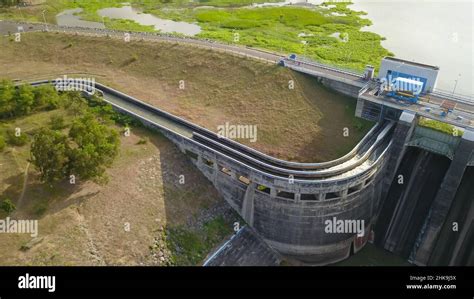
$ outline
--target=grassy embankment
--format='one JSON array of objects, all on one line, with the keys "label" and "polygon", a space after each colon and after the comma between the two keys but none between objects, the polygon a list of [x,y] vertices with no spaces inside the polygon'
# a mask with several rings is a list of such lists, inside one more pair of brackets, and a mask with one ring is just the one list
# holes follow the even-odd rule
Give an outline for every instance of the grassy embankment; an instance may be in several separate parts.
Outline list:
[{"label": "grassy embankment", "polygon": [[[129,2],[149,13],[153,14],[162,18],[197,23],[202,27],[202,32],[197,36],[207,38],[286,53],[293,53],[302,54],[322,62],[359,71],[369,64],[379,67],[381,58],[392,54],[381,46],[380,40],[384,39],[375,33],[359,31],[363,27],[371,24],[370,20],[360,17],[366,13],[351,11],[347,3],[327,3],[313,8],[289,7],[245,8],[248,4],[269,1],[231,0],[215,0],[207,2],[196,2],[172,1],[165,3],[158,1],[144,1],[134,0]],[[97,10],[108,7],[121,7],[122,0],[90,1],[47,0],[44,4],[36,7],[24,9],[22,17],[36,21],[42,21],[40,6],[48,11],[47,21],[54,23],[54,16],[63,10],[69,8],[82,8],[83,12],[79,14],[83,19],[93,21],[102,22],[102,18],[97,14]],[[138,31],[153,31],[152,26],[144,26],[132,21],[104,18],[105,25],[112,29]],[[22,18],[18,9],[2,9],[5,17],[18,19]],[[347,41],[341,40],[347,36]],[[197,6],[206,6],[198,9]],[[238,41],[235,39],[238,33]]]},{"label": "grassy embankment", "polygon": [[[124,42],[120,40],[36,33],[24,35],[20,44],[5,38],[0,39],[3,54],[0,58],[0,64],[5,71],[2,76],[17,78],[55,77],[65,73],[87,73],[101,81],[107,83],[169,112],[180,116],[214,131],[224,123],[256,125],[258,130],[257,142],[252,143],[247,139],[237,140],[265,152],[284,159],[311,162],[334,159],[349,151],[367,131],[371,124],[355,117],[354,112],[356,101],[323,88],[312,78],[292,72],[287,69],[204,49],[166,43]],[[295,89],[288,89],[288,80],[295,80]],[[185,89],[179,89],[179,80],[185,81]],[[345,137],[343,133],[345,127],[349,128],[349,136]],[[42,46],[48,43],[48,49]]]},{"label": "grassy embankment", "polygon": [[[63,107],[50,111],[40,111],[25,116],[2,120],[0,124],[0,134],[4,135],[7,130],[18,128],[27,139],[26,144],[19,146],[9,145],[0,152],[0,202],[8,198],[16,205],[16,210],[9,215],[0,210],[0,220],[8,216],[15,219],[38,219],[39,236],[34,238],[28,234],[0,234],[0,264],[7,265],[190,265],[199,264],[210,250],[232,232],[232,222],[239,219],[218,196],[213,188],[172,144],[159,134],[133,125],[130,136],[122,136],[119,155],[111,168],[107,170],[109,182],[104,185],[79,181],[73,186],[66,179],[50,186],[40,181],[38,172],[28,161],[32,137],[39,129],[51,126],[51,119],[61,116],[64,120],[64,131],[68,129],[76,115],[77,109]],[[223,208],[212,214],[208,209],[216,206]],[[178,184],[180,174],[185,176],[185,184]],[[124,128],[110,123],[120,131]]]}]

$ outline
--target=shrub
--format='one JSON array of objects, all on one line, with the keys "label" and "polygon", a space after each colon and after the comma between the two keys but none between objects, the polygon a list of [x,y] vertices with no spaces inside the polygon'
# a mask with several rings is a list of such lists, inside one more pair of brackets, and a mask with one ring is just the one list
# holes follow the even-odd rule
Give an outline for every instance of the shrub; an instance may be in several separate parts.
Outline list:
[{"label": "shrub", "polygon": [[51,129],[56,130],[60,130],[66,127],[65,122],[63,117],[59,115],[53,115],[50,121],[50,125]]},{"label": "shrub", "polygon": [[0,209],[4,211],[8,214],[12,213],[16,208],[16,206],[12,203],[10,199],[6,198],[8,199],[3,200],[0,204]]},{"label": "shrub", "polygon": [[47,202],[38,202],[34,207],[34,214],[38,216],[42,216],[46,211],[48,207],[48,206]]},{"label": "shrub", "polygon": [[51,110],[59,108],[61,102],[61,98],[57,92],[57,91],[53,85],[48,84],[48,85],[39,86],[34,89],[35,103],[35,109],[46,109]]},{"label": "shrub", "polygon": [[8,129],[10,130],[7,130],[7,138],[8,144],[15,146],[22,146],[26,144],[29,140],[28,136],[24,133],[20,132],[20,134],[16,134],[16,130],[12,129]]},{"label": "shrub", "polygon": [[32,86],[27,84],[25,84],[18,87],[14,96],[14,98],[16,105],[14,113],[16,116],[20,116],[29,114],[31,112],[35,105],[35,99],[34,90]]},{"label": "shrub", "polygon": [[135,144],[140,145],[147,144],[148,140],[148,138],[146,137],[141,139]]},{"label": "shrub", "polygon": [[431,119],[421,118],[418,123],[420,126],[430,128],[437,131],[451,135],[456,136],[461,136],[463,135],[463,131],[458,130],[453,126],[449,124],[443,123],[439,121],[433,120]]}]

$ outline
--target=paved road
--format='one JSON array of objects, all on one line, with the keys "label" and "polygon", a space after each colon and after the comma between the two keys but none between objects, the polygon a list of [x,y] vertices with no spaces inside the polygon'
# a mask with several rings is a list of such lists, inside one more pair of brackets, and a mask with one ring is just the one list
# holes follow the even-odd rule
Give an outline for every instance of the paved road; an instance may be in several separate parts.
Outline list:
[{"label": "paved road", "polygon": [[474,114],[472,110],[472,106],[464,105],[467,110],[463,109],[455,109],[445,117],[441,117],[442,110],[440,106],[444,100],[434,97],[426,97],[428,101],[421,100],[414,104],[404,104],[392,98],[385,96],[375,96],[373,93],[374,90],[369,89],[360,96],[362,98],[369,101],[398,109],[408,110],[416,113],[419,115],[463,128],[468,128],[466,127],[474,128]]}]

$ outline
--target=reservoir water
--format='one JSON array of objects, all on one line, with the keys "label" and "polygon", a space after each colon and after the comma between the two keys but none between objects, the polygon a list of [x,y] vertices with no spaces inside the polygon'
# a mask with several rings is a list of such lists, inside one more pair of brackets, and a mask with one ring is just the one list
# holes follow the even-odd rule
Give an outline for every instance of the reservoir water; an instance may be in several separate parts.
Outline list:
[{"label": "reservoir water", "polygon": [[[433,65],[440,67],[437,89],[442,91],[464,95],[470,97],[474,102],[474,37],[474,0],[352,0],[353,4],[349,6],[352,10],[368,12],[366,17],[372,21],[374,25],[361,29],[376,33],[387,38],[381,43],[385,48],[394,53],[397,58]],[[254,4],[253,7],[263,7],[295,5],[319,5],[325,1],[317,0],[286,0],[281,2]]]},{"label": "reservoir water", "polygon": [[103,23],[81,20],[80,18],[77,14],[81,12],[82,12],[82,8],[77,8],[75,9],[69,9],[62,12],[57,15],[56,16],[56,20],[58,25],[63,26],[80,27],[95,28],[99,28],[101,29],[105,28],[104,24]]},{"label": "reservoir water", "polygon": [[395,54],[399,58],[439,66],[440,70],[438,80],[437,89],[469,96],[474,100],[474,42],[473,38],[474,30],[474,21],[473,17],[474,5],[474,0],[392,0],[388,1],[372,0],[351,0],[354,4],[349,7],[354,10],[368,12],[367,16],[374,24],[363,29],[379,34],[387,39],[381,43],[384,47]]},{"label": "reservoir water", "polygon": [[[139,10],[129,6],[123,6],[119,8],[107,8],[99,10],[98,11],[99,16],[106,17],[113,19],[123,19],[132,20],[142,25],[150,26],[154,26],[155,29],[165,33],[172,33],[174,32],[190,36],[198,34],[201,30],[199,25],[188,23],[162,19],[150,14],[141,13]],[[96,22],[81,20],[77,14],[83,11],[80,7],[76,9],[71,9],[63,11],[56,16],[57,24],[63,26],[72,26],[92,28],[105,28],[104,24],[100,22]]]},{"label": "reservoir water", "polygon": [[185,22],[180,22],[169,20],[162,19],[150,14],[142,13],[137,9],[133,7],[129,6],[123,6],[119,8],[107,8],[98,10],[98,14],[103,17],[108,17],[112,19],[125,19],[132,20],[142,25],[151,25],[155,27],[155,29],[165,33],[171,33],[175,32],[191,36],[198,34],[201,30],[200,26],[193,24]]}]

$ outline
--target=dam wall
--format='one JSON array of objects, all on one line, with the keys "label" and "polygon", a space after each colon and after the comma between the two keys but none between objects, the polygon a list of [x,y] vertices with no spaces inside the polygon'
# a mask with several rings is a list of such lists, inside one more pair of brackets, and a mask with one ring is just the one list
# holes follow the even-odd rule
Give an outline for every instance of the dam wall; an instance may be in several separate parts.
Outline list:
[{"label": "dam wall", "polygon": [[[357,252],[365,245],[374,230],[375,244],[420,265],[440,262],[453,264],[473,261],[469,251],[466,247],[472,239],[472,211],[459,208],[470,204],[464,197],[470,187],[467,183],[461,184],[464,170],[471,164],[472,143],[469,131],[462,137],[444,137],[438,133],[431,133],[418,126],[418,116],[413,112],[385,113],[382,108],[382,116],[389,115],[392,120],[398,115],[395,128],[386,141],[369,155],[367,162],[358,166],[358,171],[348,170],[329,178],[297,179],[273,175],[259,170],[234,159],[223,152],[217,151],[191,138],[165,128],[145,118],[141,118],[142,123],[159,131],[179,147],[215,187],[223,197],[241,216],[248,226],[252,227],[268,245],[288,258],[315,265],[323,265],[340,261]],[[346,221],[358,220],[364,223],[364,234],[360,236],[353,232],[341,233],[330,233],[326,231],[327,221],[335,219]],[[450,217],[460,218],[462,234],[456,238],[453,246],[448,246],[438,236],[448,228],[446,220]],[[453,255],[447,262],[443,256],[446,251]],[[424,262],[416,262],[416,255],[425,258]],[[128,110],[115,107],[119,111],[130,114]],[[376,130],[367,134],[374,137],[378,134]],[[455,202],[455,208],[451,209],[451,202]]]},{"label": "dam wall", "polygon": [[[173,132],[145,119],[139,119],[146,126],[158,130],[178,147],[206,177],[215,187],[232,208],[238,212],[247,224],[260,234],[263,240],[275,250],[290,258],[316,265],[322,265],[339,261],[358,251],[366,244],[374,221],[375,213],[379,208],[379,203],[382,186],[382,176],[378,174],[383,171],[386,163],[385,155],[389,147],[388,142],[376,149],[368,161],[361,166],[359,170],[346,173],[330,178],[307,180],[284,178],[264,173],[239,162],[224,154],[215,152],[194,140]],[[327,220],[333,221],[335,219],[345,221],[359,220],[364,224],[363,235],[359,235],[355,232],[335,233],[326,233]],[[120,113],[131,114],[128,110],[115,107]]]},{"label": "dam wall", "polygon": [[[379,174],[385,165],[385,161],[382,157],[373,168],[361,175],[337,181],[306,183],[290,183],[286,180],[262,180],[264,177],[241,168],[219,157],[211,157],[197,148],[192,146],[180,144],[181,150],[197,152],[199,157],[191,160],[213,184],[226,201],[239,213],[249,226],[255,229],[270,246],[279,252],[289,257],[313,264],[326,264],[342,260],[348,257],[352,250],[357,251],[365,245],[374,217],[374,213],[378,208],[381,190],[381,182]],[[359,238],[353,233],[338,234],[325,232],[325,221],[334,217],[341,220],[362,220],[365,225],[363,238]]]},{"label": "dam wall", "polygon": [[320,83],[327,87],[345,95],[355,98],[357,98],[360,90],[361,89],[361,85],[360,84],[354,85],[354,83],[352,82],[345,82],[337,80],[335,80],[323,77],[319,77],[318,80]]},{"label": "dam wall", "polygon": [[[473,173],[471,164],[474,150],[474,133],[467,128],[462,136],[453,136],[425,128],[417,127],[417,117],[404,112],[401,117],[405,121],[400,121],[395,129],[393,143],[387,164],[387,172],[385,176],[382,204],[375,227],[375,244],[400,256],[417,265],[473,265],[472,249],[468,249],[473,239],[473,214],[472,177]],[[471,179],[471,184],[467,183]]]},{"label": "dam wall", "polygon": [[[375,245],[397,254],[417,265],[472,265],[473,255],[470,246],[474,237],[472,186],[465,181],[472,177],[474,142],[474,133],[468,126],[462,137],[447,136],[418,126],[419,115],[427,116],[411,107],[384,102],[369,88],[372,83],[351,75],[344,74],[338,77],[310,67],[302,72],[316,77],[324,85],[339,92],[357,99],[356,115],[379,123],[390,122],[397,124],[388,139],[367,157],[367,161],[357,166],[358,172],[348,168],[337,175],[328,178],[294,179],[271,174],[236,160],[222,151],[216,151],[190,137],[178,134],[145,119],[141,119],[144,124],[160,131],[180,148],[215,187],[223,197],[260,236],[272,248],[288,258],[315,265],[323,265],[340,261],[361,250],[373,231]],[[353,232],[336,233],[327,231],[327,222],[336,220],[359,221],[364,224],[364,235],[359,235]],[[293,64],[291,68],[298,71],[302,66]],[[367,135],[378,136],[375,130]],[[457,223],[457,230],[453,231],[453,223]]]},{"label": "dam wall", "polygon": [[[279,174],[291,172],[292,163],[281,161],[278,167],[272,166],[271,162],[255,159],[256,155],[237,147],[229,148],[223,143],[213,147],[210,140],[207,144],[196,132],[203,133],[200,128],[154,107],[147,106],[110,88],[102,88],[123,101],[122,105],[113,105],[114,109],[138,119],[146,126],[158,130],[181,150],[215,187],[227,202],[240,214],[243,219],[272,249],[289,258],[315,265],[323,265],[340,261],[362,249],[374,230],[375,244],[399,255],[418,265],[472,265],[473,257],[471,246],[474,236],[472,191],[474,132],[468,127],[462,137],[443,136],[418,127],[418,113],[404,110],[394,105],[388,107],[378,100],[365,100],[361,95],[367,83],[357,79],[340,78],[336,80],[329,75],[323,76],[315,75],[323,85],[358,99],[356,115],[379,122],[380,127],[390,123],[389,133],[383,136],[376,129],[368,133],[369,138],[364,150],[358,151],[350,160],[361,160],[352,167],[347,167],[347,161],[338,161],[322,168],[321,172],[335,167],[339,172],[326,176],[295,179]],[[353,231],[327,232],[328,223],[337,220],[347,222],[358,221],[363,223],[363,235]],[[156,113],[168,125],[151,120]],[[133,111],[135,105],[142,107]],[[452,229],[456,222],[457,230]],[[143,114],[135,113],[141,109]]]}]

